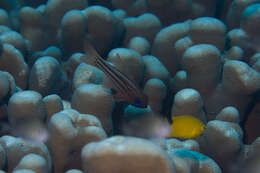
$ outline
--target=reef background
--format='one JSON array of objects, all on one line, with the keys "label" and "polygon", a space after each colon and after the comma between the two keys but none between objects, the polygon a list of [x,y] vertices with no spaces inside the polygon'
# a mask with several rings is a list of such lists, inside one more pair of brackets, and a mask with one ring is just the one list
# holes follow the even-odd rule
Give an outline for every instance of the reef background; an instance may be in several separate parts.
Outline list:
[{"label": "reef background", "polygon": [[[82,172],[89,173],[210,173],[260,173],[260,167],[260,101],[260,0],[111,0],[0,0],[0,125],[1,129],[0,150],[0,172],[31,173],[78,173]],[[149,107],[145,109],[137,108],[126,103],[118,103],[109,89],[105,87],[106,75],[91,63],[92,56],[87,48],[85,43],[91,43],[100,55],[135,82],[148,97]],[[171,123],[171,116],[192,115],[206,124],[206,129],[202,135],[193,139],[164,138],[164,127]],[[166,118],[169,122],[160,121]]]}]

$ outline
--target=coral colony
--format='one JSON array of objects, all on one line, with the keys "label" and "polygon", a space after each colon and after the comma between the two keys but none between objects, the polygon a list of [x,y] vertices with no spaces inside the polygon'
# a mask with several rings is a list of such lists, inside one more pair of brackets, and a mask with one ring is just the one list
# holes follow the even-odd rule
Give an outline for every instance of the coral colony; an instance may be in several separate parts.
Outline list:
[{"label": "coral colony", "polygon": [[260,0],[43,0],[0,0],[0,7],[0,173],[260,173]]}]

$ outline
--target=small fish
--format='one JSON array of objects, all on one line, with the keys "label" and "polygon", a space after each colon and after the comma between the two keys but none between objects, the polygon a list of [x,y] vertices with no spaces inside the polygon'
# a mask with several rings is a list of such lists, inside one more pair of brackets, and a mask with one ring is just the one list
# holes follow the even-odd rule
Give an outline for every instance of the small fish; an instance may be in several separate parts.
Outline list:
[{"label": "small fish", "polygon": [[206,127],[202,121],[195,117],[188,115],[184,115],[180,116],[176,116],[172,117],[173,122],[171,126],[171,132],[170,137],[175,137],[184,139],[195,138],[201,135],[204,131]]},{"label": "small fish", "polygon": [[[105,73],[108,78],[112,81],[114,88],[111,89],[112,93],[113,94],[116,101],[126,101],[130,104],[137,107],[142,108],[146,108],[148,103],[148,100],[146,95],[142,93],[142,91],[137,87],[133,81],[132,81],[125,75],[116,68],[104,60],[97,52],[90,43],[86,42],[85,43],[85,50],[89,53],[94,56],[94,64]],[[117,56],[119,56],[118,53]]]}]

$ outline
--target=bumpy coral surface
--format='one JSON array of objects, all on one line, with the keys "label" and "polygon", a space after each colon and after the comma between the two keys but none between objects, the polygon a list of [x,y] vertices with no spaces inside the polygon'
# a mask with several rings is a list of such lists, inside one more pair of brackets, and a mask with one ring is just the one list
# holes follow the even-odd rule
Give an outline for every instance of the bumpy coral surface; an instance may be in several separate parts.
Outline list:
[{"label": "bumpy coral surface", "polygon": [[[115,0],[0,0],[0,7],[0,173],[139,173],[260,173],[260,149],[260,21],[260,0]],[[193,118],[203,126],[199,134],[190,138],[171,136],[179,116]],[[179,134],[194,134],[190,127],[194,124],[182,122]]]}]

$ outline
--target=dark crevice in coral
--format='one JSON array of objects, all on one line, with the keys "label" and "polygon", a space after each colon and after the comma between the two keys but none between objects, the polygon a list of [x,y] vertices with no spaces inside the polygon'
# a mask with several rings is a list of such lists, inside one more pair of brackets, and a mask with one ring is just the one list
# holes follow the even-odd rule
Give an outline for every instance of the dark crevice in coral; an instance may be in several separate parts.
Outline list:
[{"label": "dark crevice in coral", "polygon": [[250,144],[249,138],[247,133],[246,132],[246,127],[245,127],[251,113],[255,107],[256,105],[260,103],[260,90],[258,90],[258,91],[254,93],[251,100],[247,106],[244,113],[243,114],[245,115],[241,116],[245,118],[240,122],[240,125],[244,132],[243,141],[244,144]]}]

